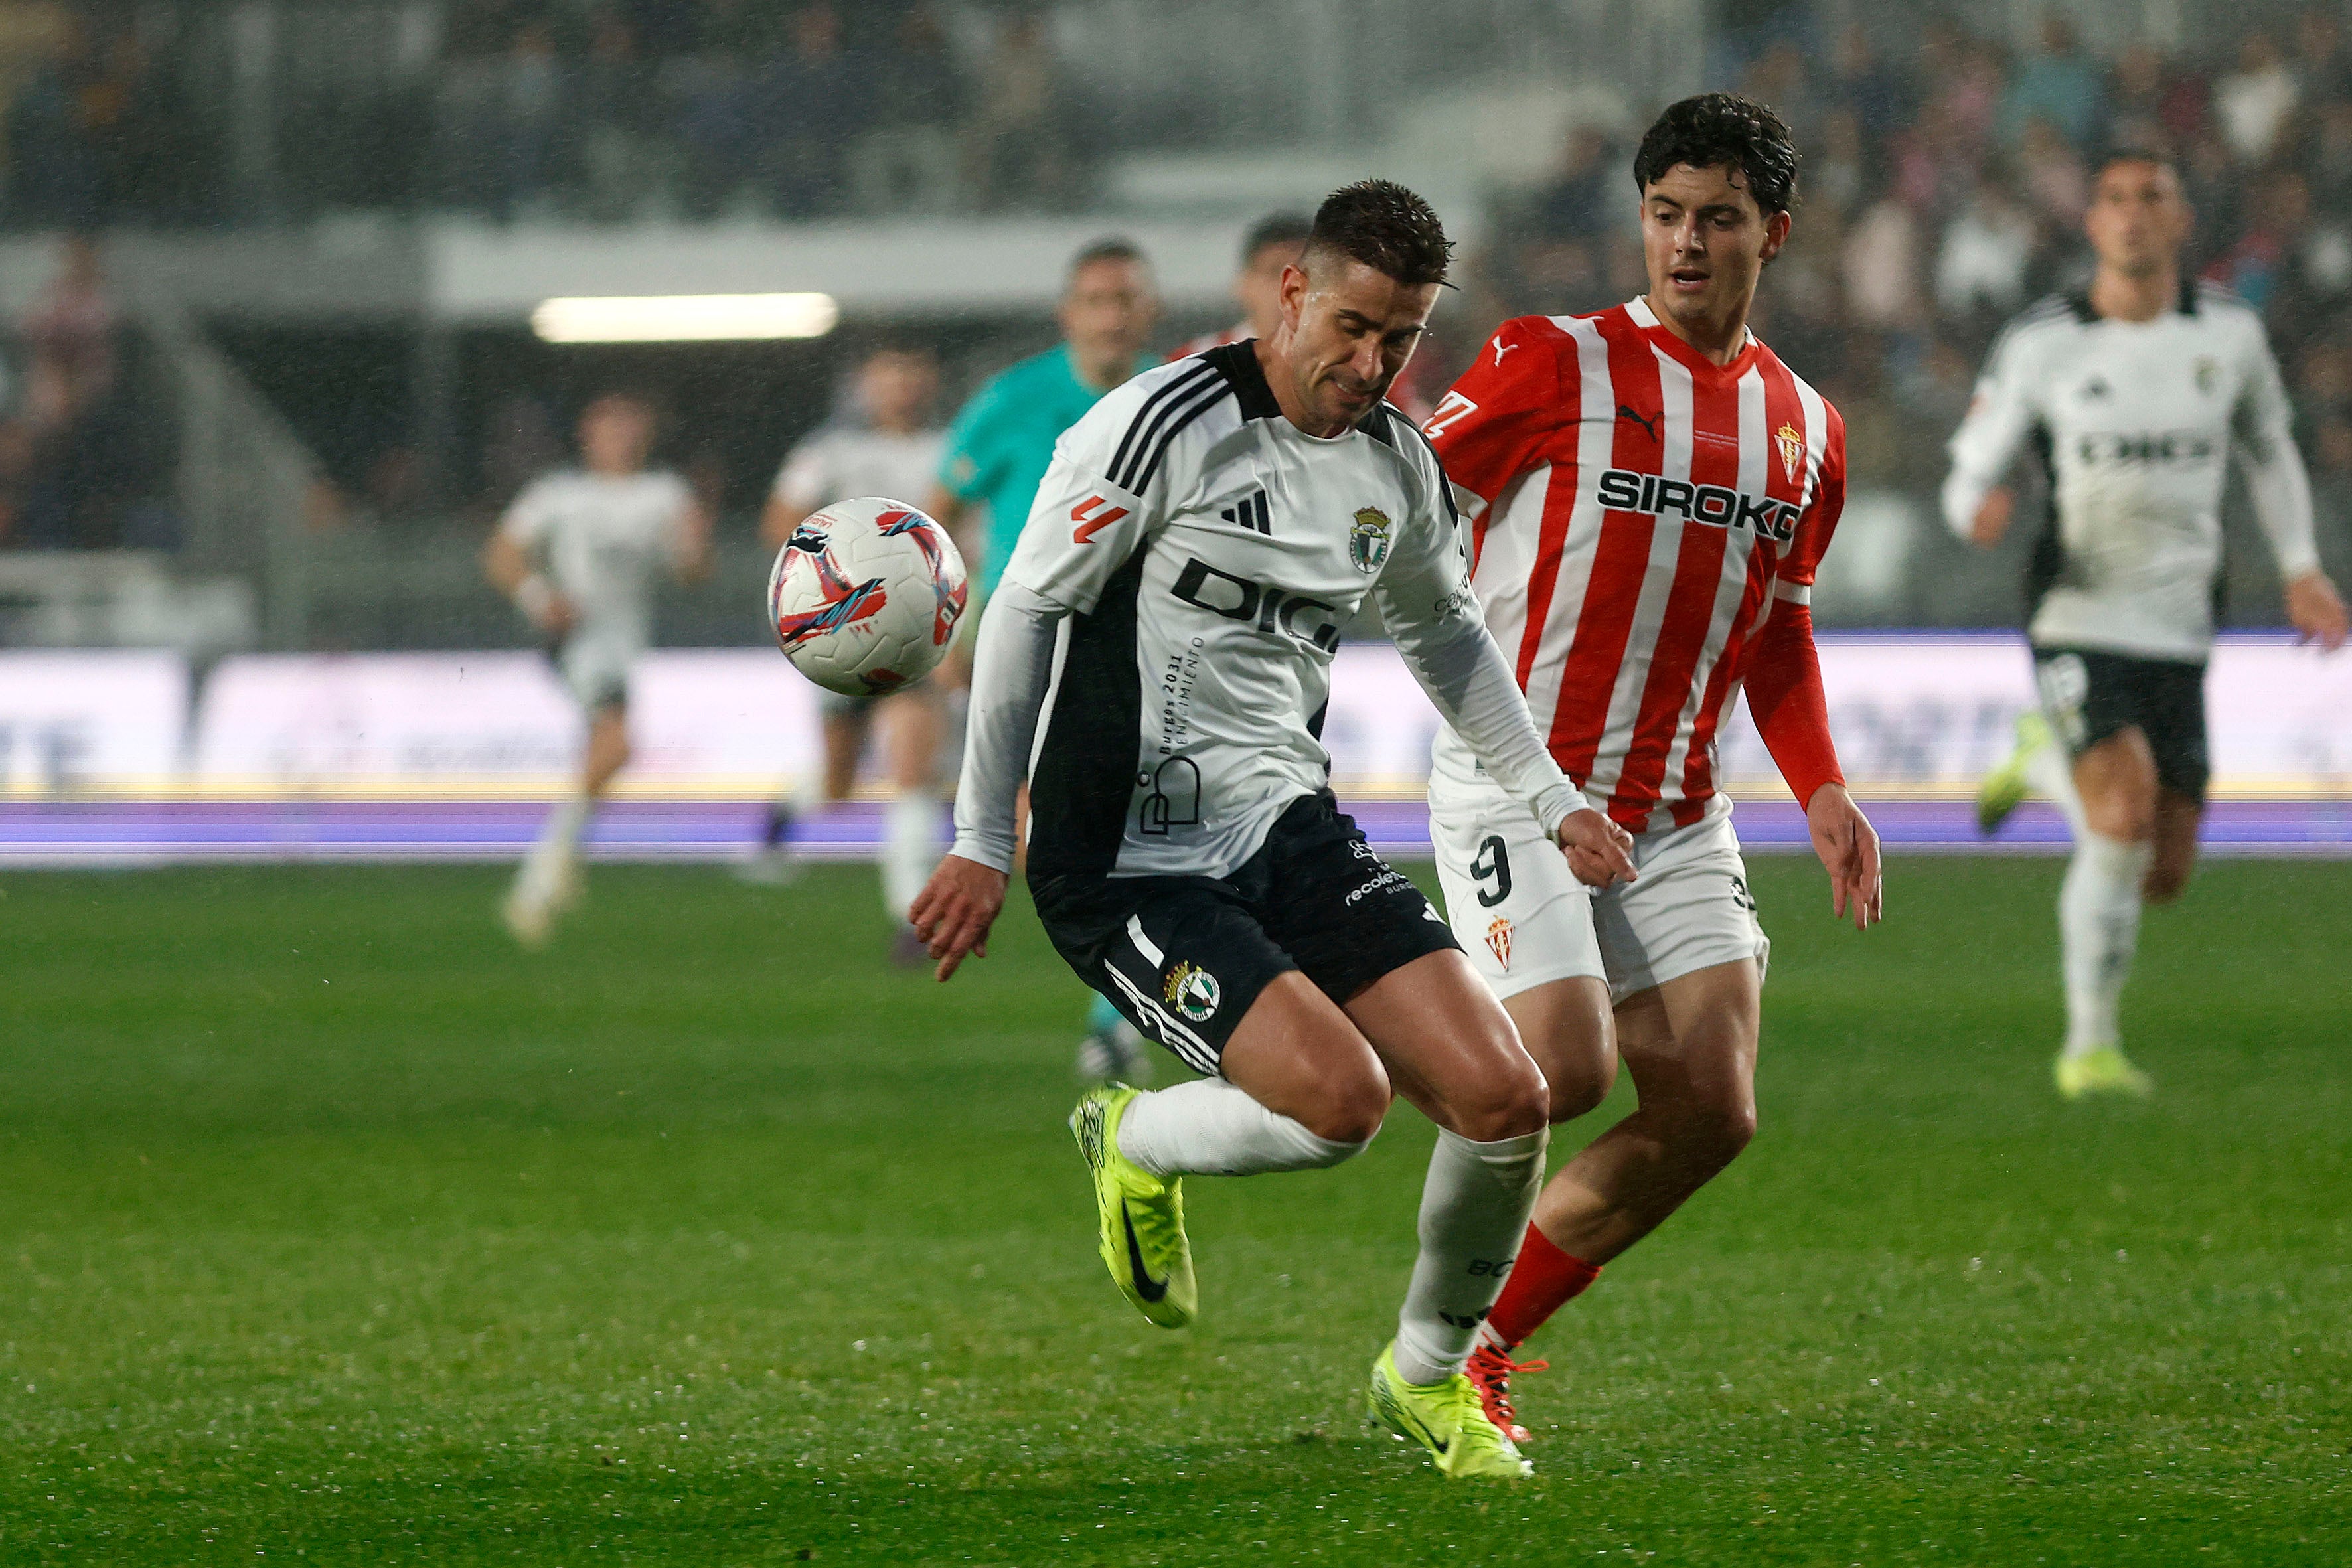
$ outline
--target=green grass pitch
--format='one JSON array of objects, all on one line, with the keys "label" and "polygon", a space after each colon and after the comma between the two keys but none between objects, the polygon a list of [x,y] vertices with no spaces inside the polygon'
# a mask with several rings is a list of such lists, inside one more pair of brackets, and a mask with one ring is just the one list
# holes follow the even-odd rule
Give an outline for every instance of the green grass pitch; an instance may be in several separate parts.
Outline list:
[{"label": "green grass pitch", "polygon": [[[1428,1124],[1402,1108],[1367,1157],[1329,1173],[1192,1184],[1204,1321],[1183,1334],[1150,1329],[1118,1300],[1095,1258],[1082,1170],[1062,1126],[1079,992],[1016,901],[992,955],[948,987],[887,969],[869,872],[818,868],[788,890],[743,889],[711,869],[604,869],[551,953],[520,957],[493,924],[494,871],[324,868],[10,876],[0,889],[0,1563],[1572,1563],[2338,1564],[2352,1545],[2352,868],[2332,864],[2208,866],[2181,908],[2151,913],[2126,1027],[2160,1093],[2151,1104],[2061,1104],[2047,1078],[2058,1028],[2051,861],[1898,860],[1885,927],[1863,938],[1833,923],[1811,862],[1759,859],[1754,879],[1776,947],[1766,1007],[1761,1135],[1741,1161],[1537,1342],[1556,1369],[1523,1387],[1540,1477],[1518,1489],[1450,1485],[1363,1424],[1360,1391],[1407,1274]],[[1568,1132],[1562,1154],[1625,1105]]]}]

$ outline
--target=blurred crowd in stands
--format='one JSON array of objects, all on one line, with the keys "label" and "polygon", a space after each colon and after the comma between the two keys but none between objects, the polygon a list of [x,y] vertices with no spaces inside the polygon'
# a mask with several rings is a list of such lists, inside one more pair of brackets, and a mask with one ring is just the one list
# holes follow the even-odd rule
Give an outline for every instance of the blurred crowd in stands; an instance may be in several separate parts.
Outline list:
[{"label": "blurred crowd in stands", "polygon": [[856,213],[1069,209],[1087,198],[1083,93],[1055,55],[1044,17],[1028,10],[958,11],[959,30],[925,0],[450,0],[437,14],[437,59],[429,70],[371,72],[361,86],[335,74],[296,74],[270,95],[265,194],[231,188],[233,94],[188,94],[186,62],[155,58],[127,6],[109,23],[100,7],[0,4],[0,95],[5,95],[7,177],[0,223],[16,229],[207,221],[362,209],[472,213],[493,220],[804,219]]},{"label": "blurred crowd in stands", "polygon": [[[1760,293],[1759,331],[1848,413],[1855,482],[1931,492],[1945,462],[1941,437],[1958,425],[1985,350],[2005,319],[2041,295],[2086,280],[2090,260],[2080,233],[2092,162],[2110,144],[2159,145],[2175,153],[2198,217],[2189,270],[2234,289],[2263,311],[2299,408],[2305,457],[2320,475],[2352,480],[2352,47],[2336,5],[2312,5],[2275,32],[2258,27],[2171,54],[2138,42],[2110,57],[2091,53],[2059,10],[2045,15],[2034,47],[2021,51],[1944,16],[1924,21],[1916,50],[1889,54],[1859,25],[1817,38],[1794,16],[1725,62],[1728,79],[1777,109],[1798,133],[1807,156],[1794,235]],[[1480,272],[1489,314],[1593,310],[1633,296],[1643,287],[1629,139],[1583,128],[1572,133],[1555,179],[1509,205]]]}]

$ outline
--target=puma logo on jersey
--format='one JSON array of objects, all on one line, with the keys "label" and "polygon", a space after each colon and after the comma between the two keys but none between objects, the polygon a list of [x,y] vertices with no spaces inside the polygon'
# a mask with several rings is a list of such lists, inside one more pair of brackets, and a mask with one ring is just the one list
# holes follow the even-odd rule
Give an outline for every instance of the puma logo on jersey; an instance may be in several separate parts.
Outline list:
[{"label": "puma logo on jersey", "polygon": [[1127,508],[1111,506],[1109,502],[1098,495],[1091,495],[1072,508],[1070,514],[1071,520],[1079,525],[1073,532],[1073,542],[1080,544],[1089,544],[1096,533],[1129,514]]},{"label": "puma logo on jersey", "polygon": [[1498,339],[1494,343],[1496,366],[1499,367],[1507,353],[1521,345]]},{"label": "puma logo on jersey", "polygon": [[1270,538],[1270,511],[1267,494],[1260,489],[1233,506],[1223,510],[1218,513],[1223,521]]},{"label": "puma logo on jersey", "polygon": [[1629,405],[1621,404],[1617,411],[1617,418],[1621,420],[1630,419],[1641,426],[1654,442],[1660,440],[1660,433],[1655,427],[1663,416],[1663,410],[1646,416]]},{"label": "puma logo on jersey", "polygon": [[1654,516],[1676,515],[1691,522],[1729,529],[1744,529],[1783,544],[1793,539],[1801,513],[1796,503],[1769,497],[1758,498],[1719,486],[1703,485],[1613,468],[1601,475],[1595,496],[1604,508]]}]

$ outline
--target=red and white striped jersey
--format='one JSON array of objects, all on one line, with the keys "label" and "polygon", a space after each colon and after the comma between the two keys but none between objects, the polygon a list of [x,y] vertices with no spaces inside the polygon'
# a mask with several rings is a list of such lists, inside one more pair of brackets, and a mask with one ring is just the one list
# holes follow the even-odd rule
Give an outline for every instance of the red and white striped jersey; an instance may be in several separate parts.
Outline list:
[{"label": "red and white striped jersey", "polygon": [[1200,354],[1211,349],[1246,340],[1255,335],[1248,321],[1244,321],[1222,331],[1205,333],[1187,341],[1168,355],[1165,363],[1171,363]]},{"label": "red and white striped jersey", "polygon": [[[1560,767],[1617,821],[1636,832],[1688,825],[1706,816],[1714,791],[1719,718],[1748,676],[1772,606],[1801,610],[1842,509],[1845,486],[1843,421],[1826,401],[1753,337],[1731,364],[1718,367],[1661,325],[1644,300],[1584,317],[1523,317],[1505,323],[1425,425],[1461,499],[1471,532],[1473,581],[1488,622]],[[1471,758],[1454,737],[1440,736],[1438,768],[1469,780]],[[1803,652],[1810,657],[1810,612],[1804,612]]]}]

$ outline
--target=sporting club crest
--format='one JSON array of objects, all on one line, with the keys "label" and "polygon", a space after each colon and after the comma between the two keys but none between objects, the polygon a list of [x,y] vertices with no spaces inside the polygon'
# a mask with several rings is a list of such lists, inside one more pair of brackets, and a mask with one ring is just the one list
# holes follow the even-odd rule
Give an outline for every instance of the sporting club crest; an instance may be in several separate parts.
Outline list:
[{"label": "sporting club crest", "polygon": [[1499,965],[1506,971],[1509,968],[1513,927],[1509,918],[1497,916],[1490,922],[1484,940]]},{"label": "sporting club crest", "polygon": [[1222,999],[1221,987],[1213,974],[1188,962],[1180,962],[1168,975],[1163,990],[1164,1000],[1192,1022],[1202,1022],[1214,1014]]},{"label": "sporting club crest", "polygon": [[1775,440],[1783,462],[1788,482],[1795,484],[1805,456],[1804,436],[1790,423],[1784,422],[1776,434]]},{"label": "sporting club crest", "polygon": [[1391,540],[1391,523],[1385,514],[1376,508],[1367,507],[1355,511],[1349,544],[1350,560],[1360,572],[1370,574],[1378,571],[1389,554]]}]

